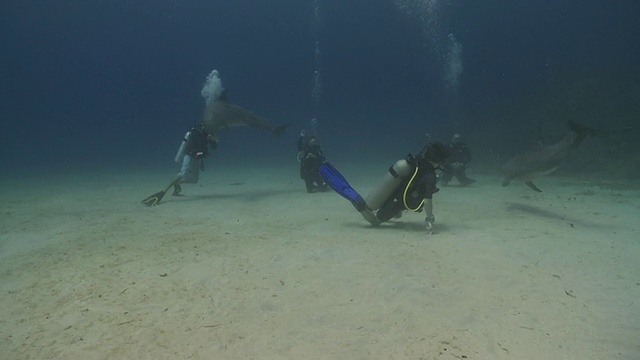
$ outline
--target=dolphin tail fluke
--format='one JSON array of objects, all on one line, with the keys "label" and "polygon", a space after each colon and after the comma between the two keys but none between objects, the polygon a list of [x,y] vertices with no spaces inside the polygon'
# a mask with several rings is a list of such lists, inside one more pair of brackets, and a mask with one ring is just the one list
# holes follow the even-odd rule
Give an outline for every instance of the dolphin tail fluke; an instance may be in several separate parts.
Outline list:
[{"label": "dolphin tail fluke", "polygon": [[280,135],[285,132],[289,125],[290,124],[286,124],[278,126],[276,128],[272,130],[272,133],[275,135]]},{"label": "dolphin tail fluke", "polygon": [[577,134],[577,138],[575,142],[576,145],[580,144],[587,136],[605,136],[627,132],[633,129],[630,128],[618,129],[609,130],[611,129],[597,129],[588,127],[574,122],[571,120],[566,123],[569,129]]}]

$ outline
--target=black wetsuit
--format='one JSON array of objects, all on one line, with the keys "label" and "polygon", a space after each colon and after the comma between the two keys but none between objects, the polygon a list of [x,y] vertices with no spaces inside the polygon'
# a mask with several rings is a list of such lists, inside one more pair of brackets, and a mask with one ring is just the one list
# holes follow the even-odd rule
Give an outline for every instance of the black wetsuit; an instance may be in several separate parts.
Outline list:
[{"label": "black wetsuit", "polygon": [[209,156],[209,147],[216,150],[217,142],[210,140],[208,134],[199,126],[194,126],[189,131],[186,141],[184,152],[185,155],[182,159],[182,166],[173,183],[174,189],[173,195],[175,196],[180,194],[182,190],[180,183],[197,183],[199,178],[200,171],[204,171],[204,158]]},{"label": "black wetsuit", "polygon": [[448,149],[451,151],[451,155],[447,160],[444,166],[446,170],[442,172],[441,179],[442,185],[447,185],[450,180],[454,177],[463,185],[468,185],[473,183],[476,181],[469,178],[466,174],[466,168],[472,159],[470,151],[467,145],[461,142],[450,144]]},{"label": "black wetsuit", "polygon": [[323,191],[327,190],[327,186],[320,174],[319,170],[320,166],[326,159],[319,145],[314,146],[310,146],[308,141],[300,141],[298,144],[298,149],[301,153],[300,158],[300,178],[304,180],[305,182],[307,192],[311,193],[317,191]]},{"label": "black wetsuit", "polygon": [[[410,182],[413,176],[413,169],[411,174],[405,178],[401,184],[383,204],[377,212],[376,217],[382,222],[389,220],[403,210],[421,211],[423,206],[423,199],[432,199],[433,194],[439,190],[436,186],[437,177],[433,166],[430,162],[424,161],[420,166],[417,174],[411,183]],[[407,194],[406,199],[403,200],[406,189]]]},{"label": "black wetsuit", "polygon": [[201,159],[207,157],[209,153],[208,149],[210,145],[214,150],[216,147],[216,142],[209,141],[207,133],[203,131],[200,127],[196,126],[191,129],[188,141],[186,145],[185,154],[190,156],[195,159]]}]

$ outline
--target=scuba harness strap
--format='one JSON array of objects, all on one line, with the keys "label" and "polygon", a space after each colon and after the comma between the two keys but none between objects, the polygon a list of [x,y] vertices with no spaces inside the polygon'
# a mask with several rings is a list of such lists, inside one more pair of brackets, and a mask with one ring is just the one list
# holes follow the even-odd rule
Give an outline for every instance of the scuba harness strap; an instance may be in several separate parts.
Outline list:
[{"label": "scuba harness strap", "polygon": [[423,196],[421,197],[422,199],[418,205],[416,207],[412,208],[408,202],[407,199],[407,194],[411,192],[410,188],[411,188],[414,182],[414,181],[419,173],[420,168],[416,165],[414,172],[409,181],[408,181],[402,194],[402,200],[403,204],[406,209],[411,211],[418,212],[422,210],[425,201]]}]

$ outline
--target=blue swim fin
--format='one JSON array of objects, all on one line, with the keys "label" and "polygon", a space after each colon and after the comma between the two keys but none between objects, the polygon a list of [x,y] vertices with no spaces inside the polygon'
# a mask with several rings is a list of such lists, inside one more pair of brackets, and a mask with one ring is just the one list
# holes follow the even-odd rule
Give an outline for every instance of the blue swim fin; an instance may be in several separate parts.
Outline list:
[{"label": "blue swim fin", "polygon": [[328,185],[340,195],[350,201],[355,208],[360,212],[361,212],[367,208],[366,202],[349,184],[336,168],[328,162],[325,162],[320,165],[320,174]]}]

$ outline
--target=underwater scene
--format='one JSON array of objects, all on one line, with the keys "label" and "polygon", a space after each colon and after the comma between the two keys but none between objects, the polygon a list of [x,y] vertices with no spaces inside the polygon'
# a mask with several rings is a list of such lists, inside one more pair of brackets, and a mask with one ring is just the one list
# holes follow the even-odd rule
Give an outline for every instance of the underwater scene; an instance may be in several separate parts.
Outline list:
[{"label": "underwater scene", "polygon": [[0,109],[0,185],[3,190],[0,205],[0,359],[640,359],[640,22],[640,1],[521,0],[107,0],[5,0],[1,6]]}]

